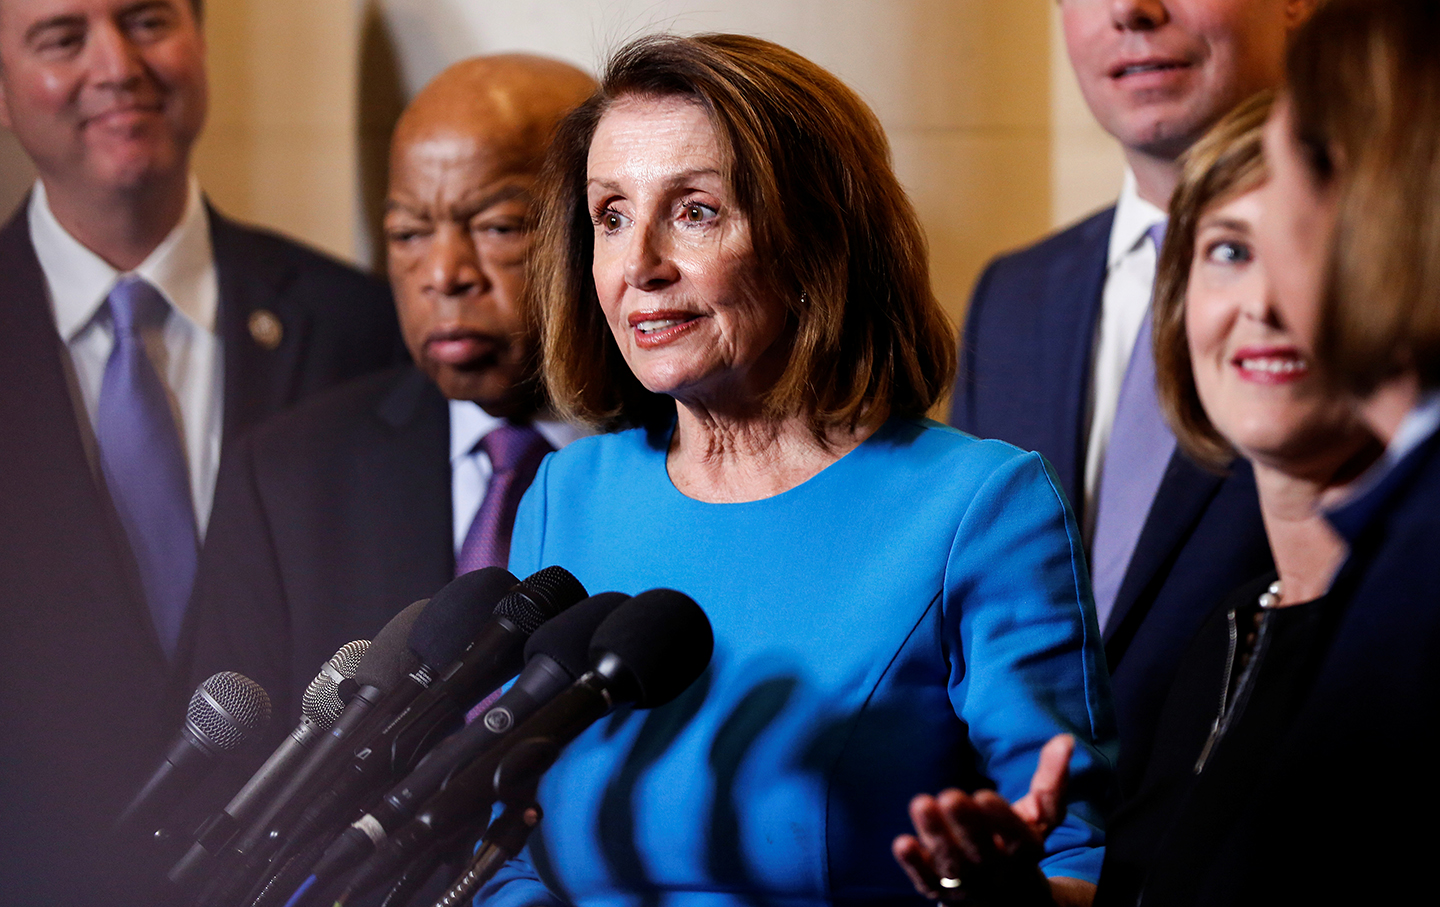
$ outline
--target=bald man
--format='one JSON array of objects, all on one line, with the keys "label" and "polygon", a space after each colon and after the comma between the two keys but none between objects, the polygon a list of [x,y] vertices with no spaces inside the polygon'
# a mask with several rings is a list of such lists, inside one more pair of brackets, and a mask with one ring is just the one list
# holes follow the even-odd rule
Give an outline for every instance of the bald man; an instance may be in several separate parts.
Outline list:
[{"label": "bald man", "polygon": [[401,606],[432,594],[462,570],[505,562],[514,508],[544,453],[573,439],[576,431],[547,417],[538,392],[521,310],[537,175],[554,125],[595,88],[589,76],[566,64],[530,55],[471,58],[444,71],[413,100],[395,128],[384,222],[389,271],[401,327],[415,365],[359,380],[320,397],[256,431],[222,474],[217,495],[225,504],[202,559],[192,632],[192,675],[198,680],[219,669],[237,670],[258,680],[276,700],[282,733],[298,716],[299,696],[326,658],[349,639],[369,639]]}]

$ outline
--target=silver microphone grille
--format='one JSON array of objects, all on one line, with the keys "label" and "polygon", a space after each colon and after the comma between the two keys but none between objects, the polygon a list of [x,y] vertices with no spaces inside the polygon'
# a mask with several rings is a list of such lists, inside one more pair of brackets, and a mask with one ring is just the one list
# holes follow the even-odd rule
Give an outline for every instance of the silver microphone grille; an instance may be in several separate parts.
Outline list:
[{"label": "silver microphone grille", "polygon": [[201,685],[192,696],[187,709],[187,723],[195,734],[219,752],[229,752],[239,747],[251,735],[263,729],[270,721],[271,705],[268,695],[258,683],[239,673],[226,671],[214,674]]}]

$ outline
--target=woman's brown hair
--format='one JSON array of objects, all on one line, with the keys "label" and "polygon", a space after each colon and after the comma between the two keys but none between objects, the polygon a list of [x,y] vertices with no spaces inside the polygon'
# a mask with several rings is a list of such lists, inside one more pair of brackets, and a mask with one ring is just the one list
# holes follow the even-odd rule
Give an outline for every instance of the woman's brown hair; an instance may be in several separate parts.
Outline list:
[{"label": "woman's brown hair", "polygon": [[1199,222],[1208,210],[1263,185],[1267,177],[1261,146],[1262,129],[1274,100],[1273,92],[1265,91],[1242,103],[1212,127],[1183,157],[1181,175],[1171,199],[1165,242],[1158,262],[1152,311],[1157,397],[1181,448],[1200,464],[1221,470],[1235,458],[1235,450],[1218,432],[1203,409],[1196,387],[1185,325],[1185,304]]},{"label": "woman's brown hair", "polygon": [[630,425],[663,426],[675,411],[672,399],[645,390],[627,367],[600,310],[592,275],[593,229],[585,194],[587,152],[599,121],[609,107],[624,97],[683,97],[704,108],[729,157],[727,179],[748,222],[762,282],[784,303],[793,341],[788,363],[763,404],[774,418],[803,413],[818,437],[882,411],[920,417],[948,390],[955,367],[954,334],[930,287],[927,247],[917,216],[891,168],[889,147],[877,118],[852,90],[824,69],[786,48],[755,37],[713,34],[692,37],[652,36],[633,41],[611,58],[596,94],[567,118],[557,130],[542,176],[543,196],[537,247],[531,265],[532,317],[539,319],[544,376],[556,406],[569,415],[610,430]]},{"label": "woman's brown hair", "polygon": [[1342,390],[1367,395],[1384,382],[1413,368],[1425,388],[1440,387],[1440,5],[1432,0],[1329,0],[1296,34],[1287,54],[1287,79],[1294,137],[1304,151],[1316,186],[1335,195],[1337,218],[1317,328],[1316,355]]}]

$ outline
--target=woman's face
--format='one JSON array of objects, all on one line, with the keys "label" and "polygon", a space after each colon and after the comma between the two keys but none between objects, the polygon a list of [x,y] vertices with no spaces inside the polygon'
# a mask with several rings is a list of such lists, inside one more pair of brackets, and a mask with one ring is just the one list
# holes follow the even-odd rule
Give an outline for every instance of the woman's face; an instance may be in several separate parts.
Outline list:
[{"label": "woman's face", "polygon": [[723,147],[704,109],[681,97],[635,97],[620,99],[601,118],[589,148],[586,196],[594,224],[593,277],[602,309],[627,364],[646,388],[688,402],[745,406],[759,398],[784,367],[785,308],[765,287],[752,245],[748,220],[726,179]]},{"label": "woman's face", "polygon": [[1293,474],[1325,479],[1367,441],[1352,403],[1329,398],[1297,339],[1277,310],[1278,289],[1270,263],[1257,248],[1257,227],[1269,196],[1263,187],[1214,205],[1199,218],[1186,297],[1185,325],[1198,396],[1214,427],[1247,459]]},{"label": "woman's face", "polygon": [[1263,131],[1263,148],[1271,179],[1262,190],[1264,211],[1255,242],[1268,266],[1280,317],[1305,352],[1313,349],[1331,239],[1336,218],[1334,193],[1321,184],[1294,133],[1291,106],[1283,95],[1275,104]]}]

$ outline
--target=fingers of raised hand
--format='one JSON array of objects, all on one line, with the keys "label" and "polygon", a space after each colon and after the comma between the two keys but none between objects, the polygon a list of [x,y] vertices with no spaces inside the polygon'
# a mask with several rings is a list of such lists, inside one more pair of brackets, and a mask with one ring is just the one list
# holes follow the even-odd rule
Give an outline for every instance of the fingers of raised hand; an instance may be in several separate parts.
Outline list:
[{"label": "fingers of raised hand", "polygon": [[933,867],[929,853],[914,835],[900,835],[892,843],[892,853],[911,881],[916,890],[922,895],[933,900],[939,900],[945,892]]}]

